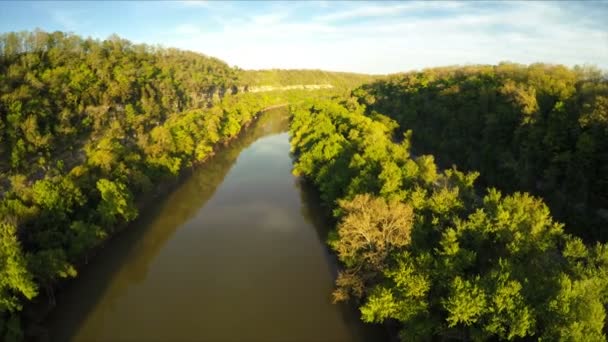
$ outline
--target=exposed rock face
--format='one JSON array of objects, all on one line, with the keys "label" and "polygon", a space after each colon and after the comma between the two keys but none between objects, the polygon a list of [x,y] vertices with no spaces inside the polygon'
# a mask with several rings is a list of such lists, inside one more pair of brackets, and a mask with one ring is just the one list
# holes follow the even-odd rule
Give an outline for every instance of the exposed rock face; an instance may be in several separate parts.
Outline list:
[{"label": "exposed rock face", "polygon": [[311,84],[309,85],[300,85],[278,86],[252,86],[248,87],[247,91],[253,93],[271,91],[279,91],[297,89],[308,89],[312,90],[317,89],[326,89],[333,88],[333,86],[329,84]]},{"label": "exposed rock face", "polygon": [[258,86],[234,86],[227,88],[212,87],[209,91],[200,94],[200,98],[196,101],[207,103],[207,107],[211,107],[213,103],[219,102],[225,95],[233,95],[239,93],[244,93],[249,92],[254,93],[274,91],[283,91],[297,89],[311,90],[322,89],[330,89],[335,87],[330,84],[309,84],[305,85],[299,84],[301,85],[275,86],[266,85]]}]

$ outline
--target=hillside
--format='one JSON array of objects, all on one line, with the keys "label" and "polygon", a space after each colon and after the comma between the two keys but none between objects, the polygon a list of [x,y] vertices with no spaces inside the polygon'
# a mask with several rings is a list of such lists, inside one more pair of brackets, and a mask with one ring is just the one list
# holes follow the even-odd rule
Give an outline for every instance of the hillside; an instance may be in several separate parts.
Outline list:
[{"label": "hillside", "polygon": [[355,91],[370,111],[378,111],[396,120],[403,129],[411,129],[413,148],[416,154],[433,153],[442,167],[456,165],[461,169],[480,171],[483,184],[497,187],[505,191],[528,191],[544,198],[557,218],[565,222],[567,230],[589,241],[608,241],[608,149],[608,78],[599,69],[545,64],[521,65],[505,63],[495,66],[478,66],[438,68],[392,76],[388,79],[367,84]]},{"label": "hillside", "polygon": [[[8,340],[21,339],[19,312],[32,300],[54,304],[54,289],[59,280],[76,276],[78,266],[87,260],[89,253],[138,216],[138,203],[161,183],[178,175],[183,169],[206,160],[240,133],[264,108],[302,97],[298,91],[230,94],[243,83],[239,80],[240,71],[215,58],[192,52],[133,44],[116,36],[102,41],[65,33],[36,31],[4,34],[0,36],[0,241],[0,335]],[[319,96],[312,90],[300,90],[310,96]],[[319,83],[312,78],[294,80]]]},{"label": "hillside", "polygon": [[[394,338],[404,341],[455,340],[469,341],[502,340],[605,341],[608,282],[608,245],[594,241],[586,245],[583,240],[567,232],[542,199],[525,192],[500,191],[500,185],[491,184],[486,187],[476,181],[481,173],[459,171],[457,165],[444,169],[437,163],[444,155],[412,153],[416,131],[358,102],[389,101],[396,103],[406,97],[387,91],[380,83],[375,85],[375,97],[359,91],[359,96],[309,101],[292,107],[291,144],[296,159],[294,173],[307,179],[319,190],[322,201],[333,213],[337,223],[327,241],[342,263],[333,295],[334,303],[347,301],[359,307],[362,320],[369,323],[381,323],[393,329]],[[585,226],[565,227],[577,233],[588,233]],[[434,131],[432,139],[451,138]],[[395,129],[405,133],[395,140]],[[590,189],[597,197],[604,194]],[[442,123],[434,117],[435,126]],[[435,104],[427,99],[426,106]]]},{"label": "hillside", "polygon": [[294,70],[272,69],[270,70],[243,70],[239,77],[239,82],[244,85],[258,87],[263,86],[280,87],[298,85],[330,85],[337,88],[344,89],[352,89],[364,83],[371,82],[380,76],[353,73],[322,71],[324,70]]},{"label": "hillside", "polygon": [[[176,180],[186,169],[210,162],[249,127],[266,108],[290,106],[283,122],[289,121],[291,155],[285,150],[286,165],[319,191],[318,202],[334,215],[328,242],[340,262],[333,301],[356,303],[365,322],[385,324],[403,340],[502,340],[525,339],[564,340],[605,340],[608,281],[608,148],[608,79],[601,69],[544,64],[510,64],[434,68],[391,75],[373,75],[315,70],[242,70],[200,53],[132,43],[117,36],[98,40],[61,32],[38,31],[0,34],[0,339],[10,341],[31,337],[45,311],[55,305],[55,290],[67,280],[76,276],[101,247],[138,217],[141,208],[162,185]],[[319,232],[306,231],[315,243],[324,243],[326,236]],[[261,205],[255,208],[271,221],[270,207]],[[165,238],[153,247],[161,251]],[[321,217],[298,218],[320,222]],[[221,176],[230,173],[225,164]],[[294,186],[288,172],[285,181]],[[200,207],[191,203],[192,214]]]}]

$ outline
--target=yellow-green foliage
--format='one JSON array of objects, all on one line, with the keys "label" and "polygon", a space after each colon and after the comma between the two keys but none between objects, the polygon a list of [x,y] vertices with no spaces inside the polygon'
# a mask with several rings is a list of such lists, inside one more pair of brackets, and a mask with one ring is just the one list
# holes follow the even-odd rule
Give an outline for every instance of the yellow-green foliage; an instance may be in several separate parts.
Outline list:
[{"label": "yellow-green foliage", "polygon": [[403,129],[411,129],[415,132],[412,142],[415,153],[433,153],[443,165],[455,164],[464,169],[481,171],[484,183],[494,185],[509,191],[524,190],[542,196],[558,218],[566,223],[566,230],[590,241],[608,241],[608,232],[605,228],[608,223],[608,132],[608,78],[598,69],[541,64],[521,65],[503,63],[496,66],[479,66],[436,68],[396,75],[364,85],[354,92],[359,102],[368,106],[366,115],[373,116],[377,110],[398,121]]},{"label": "yellow-green foliage", "polygon": [[272,69],[268,70],[245,70],[240,72],[239,79],[240,84],[245,86],[271,86],[308,85],[313,85],[328,84],[341,89],[351,89],[364,83],[370,82],[379,78],[379,76],[363,74],[340,72],[334,72],[319,70]]},{"label": "yellow-green foliage", "polygon": [[75,265],[123,224],[136,218],[138,199],[156,184],[176,175],[186,167],[207,160],[220,146],[229,142],[266,107],[300,101],[304,96],[314,98],[328,95],[327,91],[294,90],[277,93],[241,93],[229,96],[226,90],[237,85],[237,72],[219,60],[191,52],[132,44],[115,36],[103,41],[82,38],[70,34],[37,32],[9,33],[0,37],[0,340],[21,339],[19,315],[22,306],[39,293],[47,295],[50,302],[54,301],[53,289],[58,279],[76,276]]},{"label": "yellow-green foliage", "polygon": [[[400,143],[393,135],[394,123],[377,113],[372,114],[349,98],[304,103],[292,109],[291,142],[297,161],[293,171],[311,180],[319,189],[326,205],[333,209],[339,220],[337,230],[329,235],[329,243],[345,266],[337,278],[334,301],[359,298],[362,319],[367,322],[383,322],[395,320],[401,323],[400,338],[405,341],[438,338],[472,340],[538,338],[545,340],[595,341],[604,340],[603,328],[608,300],[608,246],[599,244],[592,248],[564,232],[561,224],[554,221],[543,200],[524,192],[505,196],[495,189],[487,189],[484,197],[479,195],[473,185],[479,173],[463,173],[453,168],[441,172],[430,155],[414,157],[409,154],[411,131],[407,131]],[[389,230],[397,235],[386,235]]]}]

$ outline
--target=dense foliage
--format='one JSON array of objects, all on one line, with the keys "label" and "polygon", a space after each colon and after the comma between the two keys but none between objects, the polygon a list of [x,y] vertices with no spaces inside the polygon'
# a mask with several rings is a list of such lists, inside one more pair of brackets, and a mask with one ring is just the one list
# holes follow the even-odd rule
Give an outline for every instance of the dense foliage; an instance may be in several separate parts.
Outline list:
[{"label": "dense foliage", "polygon": [[[195,53],[133,44],[115,36],[101,42],[59,32],[51,33],[37,31],[32,33],[11,33],[0,36],[0,340],[20,340],[23,336],[18,317],[23,305],[41,294],[53,304],[55,285],[59,279],[76,276],[78,264],[85,262],[92,251],[127,222],[137,217],[139,203],[162,181],[176,175],[184,168],[212,157],[217,147],[230,141],[264,108],[289,101],[297,103],[304,91],[259,94],[241,93],[229,96],[238,81],[239,70],[229,68],[224,62]],[[306,92],[306,96],[319,96],[320,92]]]},{"label": "dense foliage", "polygon": [[278,86],[301,85],[331,85],[340,89],[352,89],[364,83],[370,82],[378,78],[370,75],[362,74],[339,72],[331,72],[320,70],[292,70],[273,69],[269,70],[247,70],[240,73],[239,82],[245,85],[252,86]]},{"label": "dense foliage", "polygon": [[95,136],[113,120],[123,121],[131,132],[145,131],[167,119],[171,114],[194,108],[204,107],[209,94],[216,90],[234,86],[237,76],[235,71],[219,60],[191,52],[134,44],[115,36],[103,41],[84,39],[74,35],[59,32],[49,33],[38,31],[5,34],[0,37],[0,108],[2,114],[0,124],[0,154],[3,168],[10,167],[14,170],[22,170],[36,163],[46,163],[68,146],[81,146],[88,136]]},{"label": "dense foliage", "polygon": [[81,151],[83,160],[75,162],[73,166],[50,166],[44,174],[26,175],[14,172],[8,178],[12,187],[4,192],[0,207],[3,246],[0,272],[7,273],[0,284],[2,293],[0,312],[15,312],[21,308],[20,299],[30,299],[43,288],[53,302],[53,285],[58,278],[72,277],[76,274],[75,266],[90,250],[116,231],[121,223],[133,220],[137,215],[136,199],[153,190],[153,185],[168,177],[176,175],[182,168],[204,160],[214,153],[214,147],[235,137],[256,113],[268,105],[268,98],[244,94],[238,97],[227,97],[210,109],[195,109],[175,115],[160,125],[134,135],[128,135],[118,120],[112,122],[96,140],[89,140]]},{"label": "dense foliage", "polygon": [[544,198],[557,218],[566,222],[566,229],[588,241],[608,241],[608,129],[608,78],[596,69],[579,67],[571,69],[561,66],[537,64],[525,66],[504,63],[497,66],[483,66],[432,69],[399,75],[363,86],[355,92],[362,103],[368,105],[368,113],[381,112],[393,118],[405,129],[412,129],[415,133],[411,142],[416,153],[433,153],[442,166],[456,165],[467,170],[480,170],[483,184],[496,186],[505,191],[525,190]]},{"label": "dense foliage", "polygon": [[601,244],[587,246],[578,238],[564,232],[562,224],[555,222],[543,200],[525,193],[504,194],[493,188],[486,189],[483,194],[476,190],[475,181],[479,173],[464,173],[454,168],[439,171],[432,155],[411,156],[410,149],[412,131],[408,130],[397,143],[393,138],[396,122],[377,112],[367,113],[354,97],[335,101],[315,101],[292,107],[291,142],[297,161],[293,171],[312,181],[319,188],[323,201],[333,209],[338,219],[337,229],[329,236],[329,242],[346,268],[338,275],[335,301],[353,299],[359,302],[363,320],[367,322],[399,322],[401,340],[428,340],[433,336],[443,339],[471,340],[532,338],[546,340],[594,341],[606,339],[603,331],[608,301],[608,246]]},{"label": "dense foliage", "polygon": [[[274,70],[242,71],[214,58],[191,52],[134,44],[115,36],[103,41],[57,32],[35,31],[0,35],[0,340],[21,340],[20,313],[26,303],[38,297],[54,302],[54,287],[60,279],[76,276],[78,267],[101,243],[138,215],[138,207],[157,185],[190,166],[208,159],[218,148],[234,139],[264,108],[290,103],[293,116],[290,128],[296,161],[294,172],[311,180],[319,189],[323,202],[333,209],[339,223],[328,240],[345,267],[338,278],[334,301],[355,300],[360,304],[363,319],[368,322],[399,322],[402,340],[425,340],[431,337],[466,340],[531,338],[549,340],[603,340],[608,298],[608,246],[594,242],[608,239],[605,229],[608,219],[608,81],[598,70],[544,65],[511,65],[434,69],[382,79],[373,76],[312,70]],[[334,90],[246,93],[247,86],[283,86],[330,83]],[[353,92],[355,96],[325,100],[329,95],[371,81]],[[441,171],[430,152],[436,154],[441,166],[455,165],[482,172],[461,172],[454,166]],[[549,207],[574,235],[551,217]]]}]

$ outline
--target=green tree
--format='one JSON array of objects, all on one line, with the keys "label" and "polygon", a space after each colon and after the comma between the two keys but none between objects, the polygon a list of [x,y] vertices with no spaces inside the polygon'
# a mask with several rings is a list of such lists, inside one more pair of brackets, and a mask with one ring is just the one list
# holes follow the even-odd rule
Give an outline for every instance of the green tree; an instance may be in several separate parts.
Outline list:
[{"label": "green tree", "polygon": [[31,299],[37,295],[37,289],[32,276],[28,269],[26,260],[16,236],[16,226],[7,222],[0,222],[0,260],[0,317],[6,312],[13,312],[21,309],[20,297]]},{"label": "green tree", "polygon": [[126,221],[132,221],[137,215],[137,210],[133,202],[132,196],[124,184],[106,179],[101,178],[97,182],[97,188],[101,195],[101,201],[97,209],[98,212],[106,223],[111,224],[116,222],[117,217],[120,217]]}]

